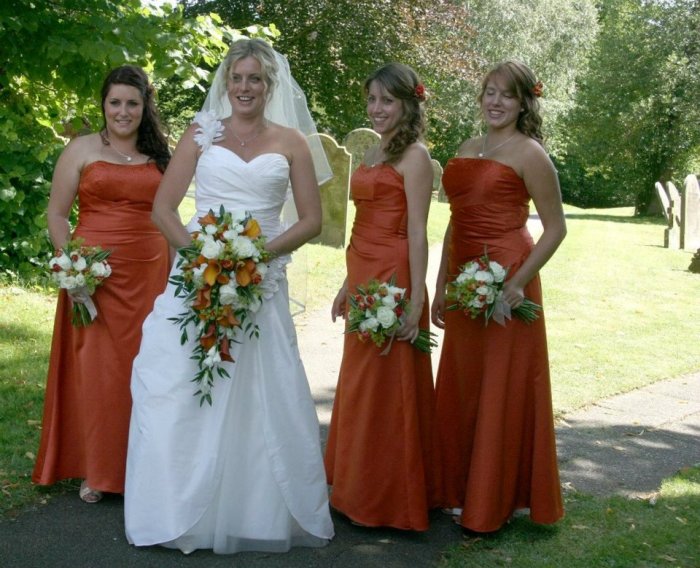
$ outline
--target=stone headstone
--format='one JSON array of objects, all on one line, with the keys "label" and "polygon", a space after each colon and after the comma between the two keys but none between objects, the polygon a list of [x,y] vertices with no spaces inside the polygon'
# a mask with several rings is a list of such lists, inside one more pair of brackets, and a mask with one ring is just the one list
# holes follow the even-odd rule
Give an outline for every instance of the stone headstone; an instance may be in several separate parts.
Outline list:
[{"label": "stone headstone", "polygon": [[669,221],[670,213],[670,203],[668,195],[665,189],[661,183],[657,181],[655,184],[655,188],[661,204],[663,214],[667,222]]},{"label": "stone headstone", "polygon": [[681,232],[680,228],[681,214],[681,199],[680,194],[672,181],[668,181],[666,185],[670,203],[669,211],[668,228],[668,244],[667,248],[674,249],[681,249]]},{"label": "stone headstone", "polygon": [[700,189],[696,175],[688,175],[685,180],[684,189],[681,198],[680,233],[680,247],[685,250],[696,250],[700,248]]},{"label": "stone headstone", "polygon": [[343,146],[339,146],[333,138],[324,134],[317,134],[321,141],[333,171],[333,178],[320,186],[323,217],[321,234],[310,242],[340,248],[345,246],[346,238],[349,186],[352,156]]},{"label": "stone headstone", "polygon": [[359,128],[350,132],[344,139],[343,144],[352,157],[351,173],[354,172],[361,163],[366,152],[370,147],[379,143],[380,137],[374,130],[367,128]]},{"label": "stone headstone", "polygon": [[442,179],[443,169],[439,162],[435,159],[431,159],[431,162],[433,170],[433,192],[437,192],[437,198],[439,202],[445,203],[448,201],[443,188],[442,183]]}]

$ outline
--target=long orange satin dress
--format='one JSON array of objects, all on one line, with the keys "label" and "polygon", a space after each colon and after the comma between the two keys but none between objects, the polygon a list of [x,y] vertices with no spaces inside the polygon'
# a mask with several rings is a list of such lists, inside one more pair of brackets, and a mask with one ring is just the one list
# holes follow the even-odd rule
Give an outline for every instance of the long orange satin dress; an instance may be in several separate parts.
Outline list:
[{"label": "long orange satin dress", "polygon": [[[540,523],[551,524],[563,516],[555,443],[544,315],[529,325],[514,317],[504,327],[491,320],[485,327],[483,316],[473,320],[460,311],[446,311],[445,331],[436,384],[436,441],[440,464],[441,506],[462,509],[461,525],[478,533],[495,531],[507,522],[516,509],[530,508],[531,520]],[[509,167],[493,160],[458,158],[448,161],[443,176],[443,184],[451,207],[451,239],[449,243],[448,281],[454,279],[463,264],[482,255],[486,247],[490,259],[510,268],[509,274],[514,274],[530,253],[534,243],[526,227],[530,197],[522,179]],[[538,275],[525,288],[525,296],[541,306],[542,296]]]},{"label": "long orange satin dress", "polygon": [[150,219],[153,200],[162,175],[155,164],[125,165],[98,161],[88,164],[82,171],[78,189],[79,220],[73,237],[82,237],[86,245],[97,245],[112,251],[108,261],[113,271],[92,297],[99,315],[88,327],[78,328],[71,324],[71,302],[64,290],[59,293],[46,388],[40,447],[32,478],[35,483],[47,485],[66,478],[84,478],[91,488],[107,492],[123,493],[127,443],[131,406],[130,383],[132,362],[139,349],[142,322],[151,310],[156,296],[165,289],[170,265],[168,243]]},{"label": "long orange satin dress", "polygon": [[[362,343],[355,333],[346,335],[325,457],[328,481],[332,486],[331,505],[354,521],[367,526],[383,526],[420,531],[427,529],[432,487],[431,436],[434,394],[430,356],[417,350],[408,342],[394,341],[388,356],[380,356],[382,349],[370,341]],[[402,176],[390,165],[382,164],[371,168],[363,165],[353,174],[351,189],[357,211],[346,256],[349,293],[373,279],[388,281],[394,274],[397,286],[406,288],[410,298],[410,279],[407,228],[407,206]],[[419,325],[423,329],[429,328],[429,311],[427,297]]]}]

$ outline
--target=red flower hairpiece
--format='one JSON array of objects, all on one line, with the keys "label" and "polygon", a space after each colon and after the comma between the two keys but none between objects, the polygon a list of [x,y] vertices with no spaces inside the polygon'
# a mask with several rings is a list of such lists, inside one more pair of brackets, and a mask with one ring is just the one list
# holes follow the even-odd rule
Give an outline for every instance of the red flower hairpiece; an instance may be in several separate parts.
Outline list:
[{"label": "red flower hairpiece", "polygon": [[541,81],[537,81],[533,87],[531,91],[534,96],[538,98],[542,96],[544,87],[542,82]]},{"label": "red flower hairpiece", "polygon": [[414,90],[414,94],[417,99],[421,102],[424,102],[426,99],[426,92],[425,87],[422,83],[418,83],[415,88]]}]

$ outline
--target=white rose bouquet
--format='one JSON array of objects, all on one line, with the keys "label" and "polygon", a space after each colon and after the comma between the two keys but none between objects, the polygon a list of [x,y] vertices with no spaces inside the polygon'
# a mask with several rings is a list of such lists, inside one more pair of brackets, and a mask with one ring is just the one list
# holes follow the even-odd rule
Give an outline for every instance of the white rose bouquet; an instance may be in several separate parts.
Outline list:
[{"label": "white rose bouquet", "polygon": [[60,287],[66,290],[72,301],[72,324],[77,327],[83,327],[89,325],[97,316],[97,311],[91,297],[95,291],[111,273],[111,267],[106,261],[112,251],[102,249],[98,246],[83,246],[84,239],[77,238],[67,242],[62,248],[56,251],[48,263],[52,278]]},{"label": "white rose bouquet", "polygon": [[511,314],[528,323],[538,319],[541,306],[526,298],[521,305],[513,309],[502,299],[502,291],[508,271],[497,262],[491,261],[486,252],[482,256],[463,265],[456,279],[447,284],[447,299],[454,302],[445,309],[450,310],[461,310],[467,315],[474,319],[483,314],[485,319],[485,326],[491,318],[501,325],[505,325],[505,319],[511,319]]},{"label": "white rose bouquet", "polygon": [[[405,296],[406,288],[395,287],[393,276],[389,283],[372,280],[367,285],[357,286],[356,293],[349,295],[349,309],[347,333],[356,333],[361,341],[371,340],[379,347],[383,346],[388,338],[390,343],[380,355],[386,355],[390,350],[394,335],[400,326],[409,307],[409,303]],[[430,353],[432,348],[437,345],[434,338],[434,334],[427,330],[421,329],[417,338],[412,344],[422,352]]]},{"label": "white rose bouquet", "polygon": [[198,221],[202,229],[195,233],[191,244],[178,250],[179,255],[177,265],[181,271],[169,279],[176,287],[174,296],[184,298],[188,311],[170,319],[181,327],[181,344],[188,342],[188,327],[191,323],[195,330],[196,340],[192,358],[198,362],[199,369],[192,381],[199,384],[195,396],[200,395],[200,406],[205,402],[212,404],[211,390],[214,383],[214,371],[221,377],[229,377],[228,371],[220,365],[222,361],[235,362],[230,353],[230,342],[234,341],[239,327],[251,338],[259,335],[258,327],[251,320],[250,314],[257,312],[268,295],[262,284],[268,269],[269,254],[265,250],[265,240],[258,223],[249,213],[228,213],[222,206],[217,216],[212,210]]}]

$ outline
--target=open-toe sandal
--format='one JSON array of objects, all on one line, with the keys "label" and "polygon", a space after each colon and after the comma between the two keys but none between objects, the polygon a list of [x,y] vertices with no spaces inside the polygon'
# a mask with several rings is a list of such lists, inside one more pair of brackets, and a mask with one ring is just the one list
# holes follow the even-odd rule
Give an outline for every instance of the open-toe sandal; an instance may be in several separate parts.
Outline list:
[{"label": "open-toe sandal", "polygon": [[103,498],[103,494],[101,491],[92,489],[88,486],[85,479],[81,484],[79,491],[79,496],[82,501],[86,503],[93,504],[99,502]]}]

